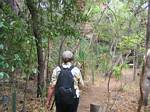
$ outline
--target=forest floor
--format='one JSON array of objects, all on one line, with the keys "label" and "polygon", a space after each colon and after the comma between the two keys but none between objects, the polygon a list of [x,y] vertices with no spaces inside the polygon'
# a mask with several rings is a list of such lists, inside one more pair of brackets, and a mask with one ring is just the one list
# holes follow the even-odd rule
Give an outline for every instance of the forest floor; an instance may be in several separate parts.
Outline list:
[{"label": "forest floor", "polygon": [[[121,79],[118,80],[113,77],[111,78],[110,83],[110,93],[109,104],[108,101],[108,97],[107,86],[108,78],[102,76],[97,74],[97,76],[94,84],[90,83],[92,82],[91,80],[87,81],[85,81],[85,86],[82,90],[81,95],[80,102],[78,110],[78,112],[90,112],[90,104],[99,105],[102,107],[109,107],[107,108],[111,111],[108,112],[136,112],[138,106],[139,92],[139,76],[136,76],[136,80],[133,81],[133,69],[122,70],[122,75]],[[42,103],[42,100],[37,98],[36,97],[36,81],[29,81],[28,84],[27,90],[26,101],[25,105],[26,111],[22,111],[25,112],[51,112],[49,111],[45,111],[46,109],[44,106],[44,100]],[[17,87],[17,92],[16,96],[17,100],[17,112],[21,112],[20,110],[22,109],[23,101],[23,97],[24,93],[23,88],[25,84],[25,82],[20,84],[19,84],[15,87]],[[0,88],[3,91],[0,91],[1,94],[10,96],[12,95],[10,91],[11,91],[10,88]],[[146,112],[150,112],[150,106],[145,107],[147,108],[143,107],[141,112],[144,112],[144,109],[149,111]],[[8,110],[4,112],[13,112],[11,110],[11,101],[9,104]],[[2,104],[0,101],[0,112],[3,112],[2,109]]]},{"label": "forest floor", "polygon": [[[108,101],[108,95],[107,88],[108,78],[104,78],[100,77],[101,78],[95,78],[100,80],[95,81],[98,82],[94,85],[88,83],[86,86],[85,90],[82,91],[80,103],[78,112],[90,112],[90,104],[99,105],[102,107],[107,107],[109,108],[109,112],[136,112],[138,106],[139,94],[139,76],[136,76],[136,80],[133,81],[133,69],[129,69],[127,70],[123,70],[122,72],[122,76],[120,80],[116,80],[113,76],[110,81],[110,93],[109,104]],[[148,105],[147,107],[143,107],[141,111],[142,112],[145,110],[147,110],[147,112],[150,112],[150,109]]]}]

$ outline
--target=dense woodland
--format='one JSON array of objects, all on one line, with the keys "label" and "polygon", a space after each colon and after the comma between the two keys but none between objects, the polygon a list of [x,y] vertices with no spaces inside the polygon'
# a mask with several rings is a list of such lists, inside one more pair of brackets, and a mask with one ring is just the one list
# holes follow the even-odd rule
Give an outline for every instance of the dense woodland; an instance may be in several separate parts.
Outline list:
[{"label": "dense woodland", "polygon": [[[47,94],[47,88],[51,80],[52,69],[61,63],[61,53],[65,50],[71,50],[75,56],[74,64],[80,68],[85,82],[85,87],[82,91],[79,112],[89,112],[90,108],[90,104],[94,103],[103,107],[106,110],[101,112],[143,112],[149,109],[145,107],[140,103],[141,87],[143,62],[143,58],[149,46],[150,28],[150,0],[0,0],[0,112],[45,112],[49,111],[45,107],[45,101]],[[95,94],[96,98],[99,102],[95,101],[92,94]],[[99,90],[98,94],[94,93]],[[126,103],[125,97],[128,101]],[[88,102],[86,98],[86,97],[88,97]],[[122,103],[125,107],[121,105]]]}]

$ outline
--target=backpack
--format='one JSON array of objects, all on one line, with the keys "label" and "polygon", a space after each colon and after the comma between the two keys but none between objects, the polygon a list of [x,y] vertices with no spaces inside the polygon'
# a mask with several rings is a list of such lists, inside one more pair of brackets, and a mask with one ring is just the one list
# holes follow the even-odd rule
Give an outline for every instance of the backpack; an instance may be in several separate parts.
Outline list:
[{"label": "backpack", "polygon": [[59,75],[58,76],[57,82],[55,88],[55,101],[56,103],[71,104],[73,103],[75,98],[76,98],[76,92],[74,88],[74,81],[73,76],[71,72],[71,70],[75,67],[73,66],[69,67],[71,68],[63,68],[61,65],[60,68],[61,70]]}]

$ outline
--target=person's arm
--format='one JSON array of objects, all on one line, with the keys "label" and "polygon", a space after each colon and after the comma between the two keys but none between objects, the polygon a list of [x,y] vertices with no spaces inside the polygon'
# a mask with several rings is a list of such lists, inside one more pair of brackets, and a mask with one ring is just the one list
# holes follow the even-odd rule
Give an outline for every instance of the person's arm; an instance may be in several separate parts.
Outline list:
[{"label": "person's arm", "polygon": [[55,90],[55,86],[51,87],[53,86],[49,86],[48,91],[47,99],[46,104],[46,105],[48,109],[51,103],[51,100]]},{"label": "person's arm", "polygon": [[51,100],[55,90],[55,86],[49,86],[48,90],[48,94],[46,104],[46,105],[48,109],[51,103]]},{"label": "person's arm", "polygon": [[79,87],[81,90],[84,86],[84,83],[83,78],[81,74],[81,72],[79,72]]},{"label": "person's arm", "polygon": [[51,103],[52,96],[54,95],[55,87],[57,80],[57,79],[60,69],[61,68],[57,67],[53,70],[51,81],[50,87],[49,85],[48,90],[48,94],[46,104],[47,108],[48,106],[48,109]]},{"label": "person's arm", "polygon": [[84,82],[81,74],[80,69],[79,70],[76,66],[73,71],[75,73],[73,74],[77,74],[75,76],[78,81],[78,85],[79,84],[78,86],[81,88],[84,87]]}]

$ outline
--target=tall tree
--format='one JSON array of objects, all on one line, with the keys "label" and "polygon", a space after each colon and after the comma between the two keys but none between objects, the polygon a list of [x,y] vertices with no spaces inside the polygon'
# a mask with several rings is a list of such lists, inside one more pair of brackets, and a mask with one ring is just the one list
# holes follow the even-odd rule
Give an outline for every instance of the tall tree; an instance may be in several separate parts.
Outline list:
[{"label": "tall tree", "polygon": [[[141,110],[141,108],[143,104],[143,86],[142,88],[144,77],[145,68],[145,64],[143,61],[142,71],[140,77],[140,96],[139,103],[137,111],[138,112],[142,111]],[[147,25],[146,39],[145,46],[146,52],[149,46],[150,30],[150,0],[148,0],[148,12]]]},{"label": "tall tree", "polygon": [[37,83],[37,96],[38,98],[41,94],[42,96],[42,90],[44,86],[44,59],[42,47],[42,36],[40,32],[40,27],[39,25],[40,21],[39,12],[37,7],[37,3],[39,3],[34,1],[36,0],[26,0],[26,3],[31,15],[32,22],[32,26],[33,34],[35,38],[37,51],[38,66],[38,70]]}]

